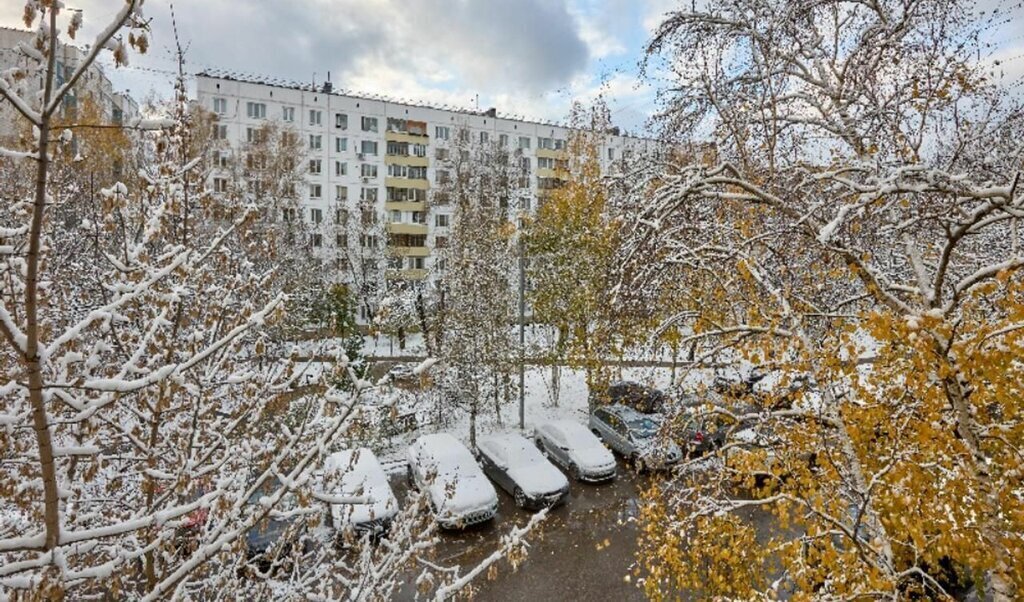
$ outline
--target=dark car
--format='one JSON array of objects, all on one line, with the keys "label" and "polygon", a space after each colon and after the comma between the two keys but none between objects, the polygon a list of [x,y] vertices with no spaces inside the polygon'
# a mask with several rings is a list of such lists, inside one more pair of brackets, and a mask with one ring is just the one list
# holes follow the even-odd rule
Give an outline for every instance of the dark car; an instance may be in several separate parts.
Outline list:
[{"label": "dark car", "polygon": [[688,456],[697,456],[705,454],[721,446],[724,442],[728,427],[726,423],[709,403],[683,393],[678,400],[678,404],[673,404],[674,409],[666,418],[672,437]]},{"label": "dark car", "polygon": [[591,391],[591,407],[606,405],[621,405],[632,408],[638,412],[646,414],[655,414],[664,412],[667,398],[662,391],[634,381],[616,381],[603,390],[597,389]]},{"label": "dark car", "polygon": [[[246,536],[247,555],[251,558],[261,556],[269,552],[294,523],[295,519],[290,517],[275,516],[273,511],[255,526],[247,531]],[[249,498],[246,503],[253,506],[261,506],[261,499],[272,494],[283,485],[275,478],[264,481],[261,485]],[[291,493],[287,493],[276,506],[276,511],[287,510],[294,506],[294,498]]]},{"label": "dark car", "polygon": [[589,428],[609,447],[631,461],[639,472],[669,469],[681,459],[682,453],[676,443],[669,438],[659,436],[661,416],[643,414],[630,407],[617,404],[598,408],[590,415]]},{"label": "dark car", "polygon": [[529,441],[521,435],[511,433],[487,436],[478,441],[478,455],[485,474],[502,488],[512,495],[518,507],[536,509],[557,505],[567,497],[569,490],[569,483],[566,477]]}]

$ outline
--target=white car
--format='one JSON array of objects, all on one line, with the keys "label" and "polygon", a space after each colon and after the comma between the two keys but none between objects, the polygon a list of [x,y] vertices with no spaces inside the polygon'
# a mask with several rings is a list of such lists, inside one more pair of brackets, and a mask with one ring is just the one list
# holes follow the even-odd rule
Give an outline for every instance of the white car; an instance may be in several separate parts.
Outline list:
[{"label": "white car", "polygon": [[552,464],[526,439],[518,433],[490,435],[481,439],[477,442],[478,454],[485,473],[496,483],[513,496],[518,507],[537,509],[554,506],[565,500],[569,492],[569,483],[565,476]]},{"label": "white car", "polygon": [[498,502],[496,491],[468,449],[451,435],[442,433],[422,436],[408,448],[408,474],[411,485],[427,493],[437,521],[444,528],[460,528],[489,520],[496,514]]},{"label": "white car", "polygon": [[387,476],[373,452],[366,448],[340,451],[329,455],[325,462],[323,478],[323,490],[326,495],[342,497],[363,496],[368,498],[366,502],[357,504],[330,503],[332,526],[337,530],[353,529],[358,532],[384,533],[399,510],[399,504],[389,484]]},{"label": "white car", "polygon": [[599,439],[583,425],[570,420],[557,420],[538,425],[535,430],[535,442],[539,449],[556,463],[564,467],[574,479],[589,482],[599,482],[613,479],[616,474],[616,462],[613,454]]}]

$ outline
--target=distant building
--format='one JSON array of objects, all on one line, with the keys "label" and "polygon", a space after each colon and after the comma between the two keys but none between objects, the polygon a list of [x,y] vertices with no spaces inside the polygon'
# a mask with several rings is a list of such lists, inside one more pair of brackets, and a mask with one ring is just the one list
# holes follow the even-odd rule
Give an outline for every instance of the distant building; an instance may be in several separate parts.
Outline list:
[{"label": "distant building", "polygon": [[[327,224],[331,215],[354,215],[364,224],[383,223],[380,241],[373,235],[312,235],[313,256],[337,272],[337,280],[350,283],[360,270],[373,272],[383,265],[381,282],[401,280],[416,283],[444,269],[434,250],[446,245],[455,208],[438,194],[438,185],[448,174],[440,167],[456,134],[465,128],[474,141],[496,142],[521,151],[531,190],[527,211],[535,211],[539,199],[568,180],[566,143],[570,129],[555,124],[499,117],[494,109],[482,111],[455,110],[335,92],[329,82],[319,86],[282,83],[222,73],[206,72],[197,75],[197,103],[216,114],[215,136],[224,140],[237,161],[243,161],[246,145],[261,125],[274,121],[292,127],[307,144],[310,166],[305,190],[299,191],[301,215],[290,212],[286,218],[304,220],[313,230]],[[617,129],[608,133],[600,155],[606,170],[631,153],[656,153],[661,145],[655,140],[618,135]],[[378,256],[366,251],[365,247],[382,248]],[[226,180],[212,183],[215,190],[226,186]],[[227,165],[222,156],[217,163]]]},{"label": "distant building", "polygon": [[[138,104],[128,94],[114,91],[112,84],[98,64],[93,63],[64,99],[60,112],[61,118],[71,119],[84,99],[91,99],[101,112],[101,120],[110,123],[125,123],[139,116]],[[27,68],[35,66],[35,62],[17,49],[20,44],[32,45],[35,36],[34,32],[9,28],[0,27],[0,72],[17,67]],[[59,44],[56,59],[56,85],[62,85],[82,62],[87,54],[81,49],[73,45]],[[0,139],[7,139],[18,134],[25,123],[15,109],[4,99],[0,97]],[[15,88],[24,98],[44,88],[43,73],[36,76],[16,83]]]}]

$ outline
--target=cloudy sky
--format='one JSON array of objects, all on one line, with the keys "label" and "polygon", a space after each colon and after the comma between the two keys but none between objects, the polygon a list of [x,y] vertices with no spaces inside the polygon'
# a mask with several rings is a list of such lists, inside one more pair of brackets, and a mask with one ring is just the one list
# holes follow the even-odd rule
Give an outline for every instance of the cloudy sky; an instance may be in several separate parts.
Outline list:
[{"label": "cloudy sky", "polygon": [[[336,88],[384,94],[393,97],[472,107],[497,107],[499,111],[537,118],[564,119],[572,98],[590,98],[603,90],[609,99],[617,124],[638,131],[654,107],[652,90],[638,82],[637,67],[647,35],[673,0],[241,0],[177,0],[174,4],[180,34],[187,47],[188,71],[217,68],[306,82],[323,82],[329,70]],[[169,1],[148,0],[145,13],[153,22],[152,48],[146,57],[132,56],[130,66],[114,75],[115,84],[143,98],[151,89],[166,95],[173,64]],[[82,40],[89,40],[121,4],[118,0],[67,0],[67,6],[83,9],[86,26]],[[0,25],[20,26],[21,1],[0,2]]]},{"label": "cloudy sky", "polygon": [[[611,106],[616,124],[639,133],[655,107],[653,88],[638,81],[637,70],[645,42],[665,12],[684,0],[176,0],[174,6],[190,72],[216,68],[305,82],[323,82],[329,70],[335,87],[411,100],[437,102],[464,107],[497,107],[501,112],[545,119],[565,119],[571,99],[588,99],[603,91]],[[129,68],[108,70],[118,87],[141,99],[151,91],[167,95],[173,68],[170,4],[167,0],[147,0],[146,13],[152,20],[152,48],[146,56],[132,55]],[[1024,33],[1018,21],[992,34],[998,46],[994,54],[1014,77],[1024,76]],[[91,39],[121,5],[121,0],[66,0],[67,6],[84,10],[85,26],[83,40]],[[0,1],[0,25],[20,27],[21,1]],[[1023,15],[1018,0],[978,0],[979,10],[1001,6]]]}]

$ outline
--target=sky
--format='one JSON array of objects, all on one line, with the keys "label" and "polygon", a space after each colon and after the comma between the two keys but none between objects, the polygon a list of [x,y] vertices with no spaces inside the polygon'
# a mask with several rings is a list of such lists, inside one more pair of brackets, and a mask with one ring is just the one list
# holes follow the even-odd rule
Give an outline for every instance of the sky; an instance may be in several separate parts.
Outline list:
[{"label": "sky", "polygon": [[[653,88],[637,77],[645,43],[662,14],[673,6],[672,0],[243,0],[176,0],[174,9],[189,73],[214,68],[302,82],[322,83],[329,73],[335,88],[415,101],[435,102],[467,108],[496,107],[500,112],[538,119],[565,120],[573,99],[590,100],[602,92],[610,104],[614,124],[639,134],[655,108]],[[144,7],[152,26],[151,47],[146,56],[132,55],[128,68],[106,70],[118,89],[128,89],[137,100],[152,92],[169,95],[174,42],[169,1],[149,0]],[[66,6],[83,10],[85,26],[80,41],[90,40],[121,4],[119,0],[66,0]],[[20,27],[21,1],[0,2],[0,25]]]},{"label": "sky", "polygon": [[[612,111],[613,123],[633,133],[646,133],[647,119],[657,110],[654,85],[638,76],[644,45],[667,11],[694,0],[176,0],[173,4],[189,72],[216,69],[308,83],[323,83],[329,71],[334,88],[410,101],[439,103],[465,108],[497,108],[499,112],[535,119],[565,120],[573,99],[586,102],[603,93]],[[128,68],[113,69],[109,52],[101,55],[114,84],[140,101],[152,92],[168,96],[174,68],[170,1],[148,0],[144,8],[152,29],[150,52],[143,56],[133,53]],[[977,0],[977,10],[989,11],[996,6],[1017,15],[1013,23],[992,34],[995,47],[990,58],[1013,79],[1024,78],[1024,10],[1019,0]],[[85,27],[79,41],[91,40],[121,5],[121,0],[65,0],[68,7],[83,10]],[[0,25],[19,27],[23,2],[16,0],[0,1]]]}]

